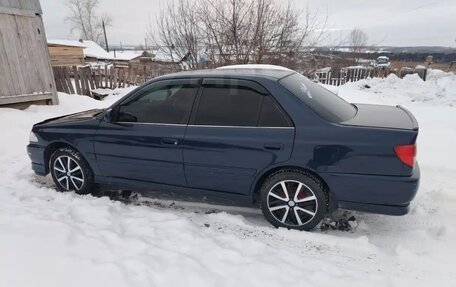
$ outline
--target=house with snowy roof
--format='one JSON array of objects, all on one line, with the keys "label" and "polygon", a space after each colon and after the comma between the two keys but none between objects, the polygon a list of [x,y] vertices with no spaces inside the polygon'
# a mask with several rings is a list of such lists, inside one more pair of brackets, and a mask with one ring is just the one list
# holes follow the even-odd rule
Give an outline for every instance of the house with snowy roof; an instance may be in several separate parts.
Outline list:
[{"label": "house with snowy roof", "polygon": [[83,65],[89,63],[109,62],[117,66],[128,66],[131,61],[141,56],[144,51],[114,51],[108,52],[95,42],[86,40],[59,40],[49,39],[47,40],[52,66],[74,66]]}]

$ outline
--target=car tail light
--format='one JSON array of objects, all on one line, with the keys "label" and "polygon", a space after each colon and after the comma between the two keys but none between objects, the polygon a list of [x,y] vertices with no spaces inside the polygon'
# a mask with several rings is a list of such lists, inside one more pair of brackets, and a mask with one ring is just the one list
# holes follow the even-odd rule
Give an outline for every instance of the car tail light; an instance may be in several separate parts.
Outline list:
[{"label": "car tail light", "polygon": [[394,147],[395,152],[400,161],[407,165],[408,166],[413,168],[415,164],[416,154],[417,152],[416,145],[399,145]]}]

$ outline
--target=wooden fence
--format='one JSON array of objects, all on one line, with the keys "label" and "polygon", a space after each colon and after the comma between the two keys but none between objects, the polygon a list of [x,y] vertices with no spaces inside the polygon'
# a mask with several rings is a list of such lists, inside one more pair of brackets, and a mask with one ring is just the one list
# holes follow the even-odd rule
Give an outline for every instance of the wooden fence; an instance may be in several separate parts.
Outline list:
[{"label": "wooden fence", "polygon": [[383,68],[366,68],[362,67],[356,68],[349,67],[347,68],[341,68],[340,70],[332,71],[334,70],[329,70],[322,72],[317,72],[314,74],[314,78],[323,84],[333,85],[338,86],[342,85],[348,82],[353,82],[368,78],[381,77],[385,77],[390,74],[390,70]]},{"label": "wooden fence", "polygon": [[316,80],[321,83],[324,84],[338,86],[342,85],[346,83],[346,78],[337,77],[333,77],[331,71],[327,72],[316,72],[315,75]]},{"label": "wooden fence", "polygon": [[341,68],[340,70],[336,70],[326,69],[325,71],[315,72],[311,77],[319,82],[323,84],[339,86],[344,84],[348,82],[353,82],[369,78],[379,77],[382,78],[386,77],[392,73],[396,74],[398,77],[402,78],[409,74],[418,74],[418,76],[424,80],[426,80],[427,73],[427,69],[424,67],[420,67],[414,68],[416,69],[404,67],[396,71],[394,71],[387,68],[355,67]]},{"label": "wooden fence", "polygon": [[[106,91],[98,92],[97,89],[111,89],[128,87],[134,85],[140,85],[153,78],[160,75],[177,71],[172,69],[159,69],[148,66],[139,68],[135,67],[115,67],[107,64],[93,67],[89,66],[71,67],[53,67],[55,81],[57,91],[72,94],[85,95],[97,98],[100,98],[107,94]],[[364,67],[349,67],[338,70],[327,69],[324,71],[316,72],[309,76],[323,84],[339,86],[349,82],[353,82],[368,78],[381,77],[385,77],[392,73],[389,69]],[[407,74],[416,73],[425,81],[427,69],[420,69],[403,68],[396,72],[401,79]]]},{"label": "wooden fence", "polygon": [[140,69],[128,67],[115,67],[107,64],[90,67],[92,66],[53,67],[53,71],[56,85],[57,91],[72,94],[84,95],[94,97],[103,96],[93,90],[100,89],[111,89],[128,87],[134,85],[140,85],[153,78],[160,75],[160,72],[149,68]]}]

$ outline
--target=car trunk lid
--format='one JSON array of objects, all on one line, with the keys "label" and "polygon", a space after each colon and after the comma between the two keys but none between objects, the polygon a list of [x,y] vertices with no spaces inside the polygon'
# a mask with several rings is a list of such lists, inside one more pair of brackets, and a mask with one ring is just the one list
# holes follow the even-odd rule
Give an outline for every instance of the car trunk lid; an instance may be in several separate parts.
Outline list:
[{"label": "car trunk lid", "polygon": [[418,123],[414,116],[406,109],[401,106],[372,105],[372,104],[355,104],[358,111],[356,115],[352,119],[342,122],[340,124],[354,126],[373,127],[384,128],[413,130],[418,131]]}]

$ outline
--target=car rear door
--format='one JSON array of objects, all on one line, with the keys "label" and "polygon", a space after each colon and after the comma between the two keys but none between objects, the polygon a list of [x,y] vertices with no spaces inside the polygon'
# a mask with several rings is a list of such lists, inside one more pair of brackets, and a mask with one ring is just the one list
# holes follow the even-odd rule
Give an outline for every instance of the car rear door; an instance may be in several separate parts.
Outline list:
[{"label": "car rear door", "polygon": [[99,168],[104,176],[117,179],[124,179],[182,186],[186,186],[183,165],[183,140],[191,109],[198,90],[199,79],[180,79],[155,82],[141,89],[114,108],[112,112],[114,119],[110,122],[102,121],[94,139],[94,147]]},{"label": "car rear door", "polygon": [[207,78],[203,82],[193,110],[190,122],[185,135],[184,162],[184,168],[188,186],[210,190],[240,194],[248,194],[253,180],[258,173],[269,166],[288,160],[291,154],[294,138],[294,128],[289,118],[273,98],[262,86],[253,81],[229,79]]}]

